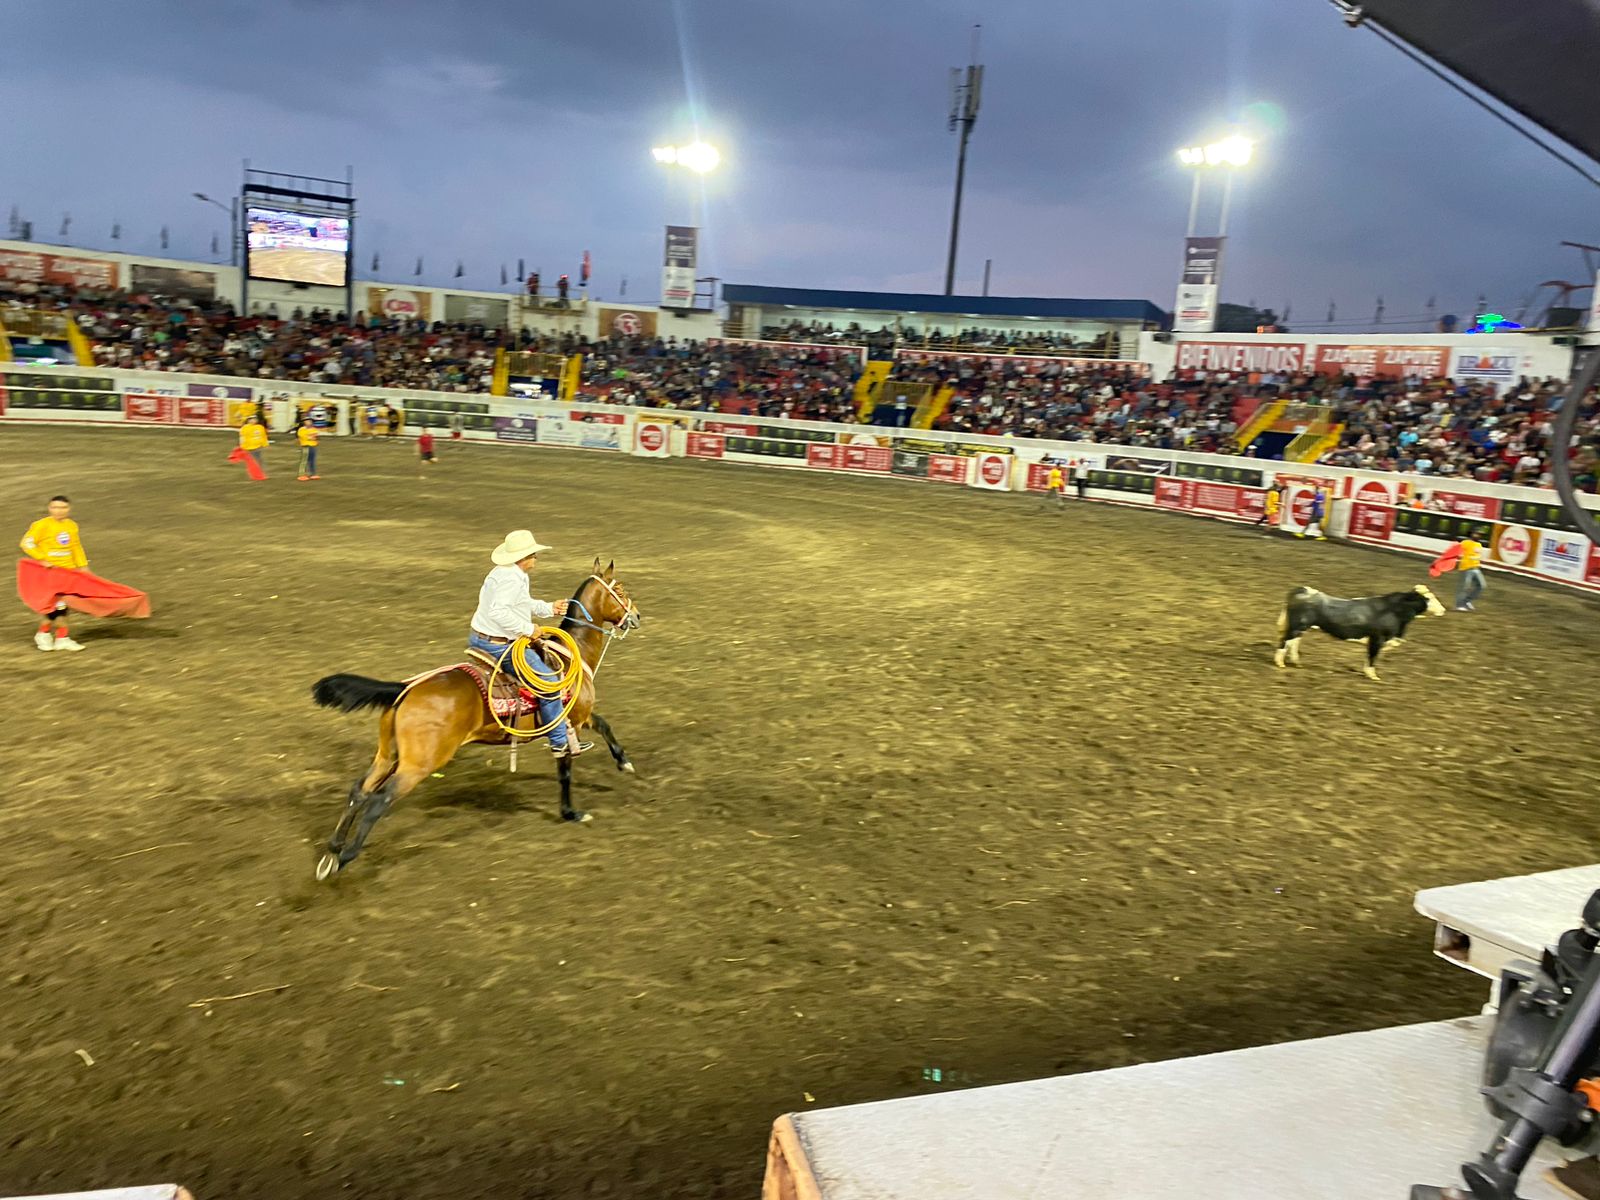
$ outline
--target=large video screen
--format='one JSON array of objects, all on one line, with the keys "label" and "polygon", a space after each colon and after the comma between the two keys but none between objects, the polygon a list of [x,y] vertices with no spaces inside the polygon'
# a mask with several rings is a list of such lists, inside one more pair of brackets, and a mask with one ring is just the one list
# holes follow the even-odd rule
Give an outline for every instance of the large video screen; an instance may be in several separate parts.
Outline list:
[{"label": "large video screen", "polygon": [[341,287],[346,286],[349,275],[350,220],[346,218],[314,215],[249,206],[246,211],[247,274],[252,278]]}]

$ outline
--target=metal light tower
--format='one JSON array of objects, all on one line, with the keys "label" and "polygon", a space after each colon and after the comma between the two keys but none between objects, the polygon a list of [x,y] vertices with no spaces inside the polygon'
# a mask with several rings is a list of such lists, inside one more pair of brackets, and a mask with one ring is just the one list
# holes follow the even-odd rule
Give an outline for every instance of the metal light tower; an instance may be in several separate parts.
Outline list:
[{"label": "metal light tower", "polygon": [[976,62],[981,25],[974,26],[972,60],[965,69],[964,78],[961,68],[952,68],[950,73],[952,98],[949,125],[950,132],[960,129],[958,163],[944,293],[952,296],[955,274],[961,207],[968,142],[979,111],[984,68]]}]

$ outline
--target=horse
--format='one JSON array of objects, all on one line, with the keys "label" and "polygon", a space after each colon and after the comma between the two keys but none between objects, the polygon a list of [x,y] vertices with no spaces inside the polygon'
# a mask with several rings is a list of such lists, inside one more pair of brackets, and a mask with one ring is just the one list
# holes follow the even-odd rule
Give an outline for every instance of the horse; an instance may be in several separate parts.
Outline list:
[{"label": "horse", "polygon": [[[315,704],[347,713],[368,708],[381,708],[377,749],[369,770],[352,785],[343,813],[316,866],[315,876],[321,882],[345,867],[359,854],[376,823],[394,803],[447,763],[467,743],[503,744],[517,741],[496,718],[482,684],[491,671],[459,663],[405,682],[386,682],[348,674],[333,674],[317,681],[311,692]],[[568,719],[575,732],[591,727],[603,738],[619,771],[634,773],[634,767],[606,720],[594,711],[596,675],[609,643],[638,627],[643,617],[616,576],[613,562],[602,570],[598,556],[588,577],[578,586],[560,626],[575,642],[583,669]],[[572,755],[558,757],[561,820],[578,822],[591,819],[571,803]]]}]

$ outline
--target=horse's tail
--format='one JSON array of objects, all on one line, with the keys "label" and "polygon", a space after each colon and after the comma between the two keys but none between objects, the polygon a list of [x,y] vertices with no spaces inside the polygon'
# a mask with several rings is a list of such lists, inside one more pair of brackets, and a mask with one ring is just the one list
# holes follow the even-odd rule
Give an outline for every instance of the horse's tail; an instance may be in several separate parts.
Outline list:
[{"label": "horse's tail", "polygon": [[318,706],[335,709],[347,713],[370,707],[388,708],[398,700],[405,688],[404,683],[380,681],[351,674],[335,674],[320,679],[312,687],[312,698]]}]

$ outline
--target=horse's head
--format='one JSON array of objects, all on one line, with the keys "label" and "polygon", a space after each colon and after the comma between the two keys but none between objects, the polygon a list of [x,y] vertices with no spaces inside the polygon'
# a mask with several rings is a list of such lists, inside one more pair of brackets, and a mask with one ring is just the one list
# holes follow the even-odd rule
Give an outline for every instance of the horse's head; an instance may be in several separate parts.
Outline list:
[{"label": "horse's head", "polygon": [[588,591],[591,616],[595,624],[602,626],[609,624],[615,628],[617,636],[623,636],[640,626],[642,615],[634,604],[625,587],[615,576],[614,561],[602,567],[598,555],[593,564]]}]

